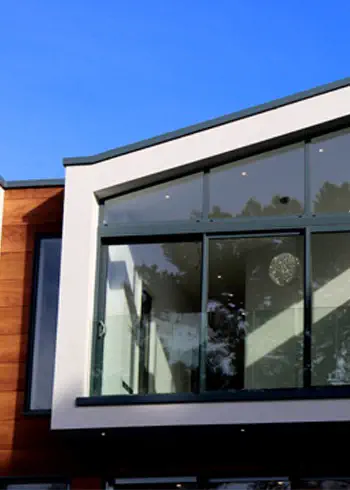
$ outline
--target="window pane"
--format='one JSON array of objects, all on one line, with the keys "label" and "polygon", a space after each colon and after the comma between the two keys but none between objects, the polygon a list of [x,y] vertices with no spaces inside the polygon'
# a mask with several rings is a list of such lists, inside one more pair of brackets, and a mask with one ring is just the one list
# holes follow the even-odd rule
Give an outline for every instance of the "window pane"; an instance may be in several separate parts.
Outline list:
[{"label": "window pane", "polygon": [[246,490],[287,490],[291,489],[289,480],[282,481],[261,479],[262,480],[255,479],[250,481],[245,479],[241,481],[237,480],[213,480],[209,482],[209,489],[215,489]]},{"label": "window pane", "polygon": [[333,478],[335,479],[328,479],[306,480],[302,480],[293,486],[294,489],[309,490],[350,490],[350,479]]},{"label": "window pane", "polygon": [[314,140],[310,147],[311,188],[312,205],[314,213],[346,213],[350,212],[350,188],[349,165],[350,143],[350,133],[345,133],[322,139]]},{"label": "window pane", "polygon": [[[198,364],[198,332],[201,308],[200,289],[201,265],[201,244],[192,242],[176,243],[160,243],[108,246],[108,267],[106,288],[105,333],[96,343],[103,343],[103,354],[95,367],[94,376],[101,376],[102,394],[174,393],[191,392],[196,388]],[[97,352],[101,348],[97,344]]]},{"label": "window pane", "polygon": [[214,239],[209,242],[209,290],[207,310],[208,318],[207,376],[206,390],[232,390],[298,387],[302,385],[303,301],[303,239],[299,236],[235,238]]},{"label": "window pane", "polygon": [[30,483],[26,484],[10,484],[5,487],[8,490],[63,490],[67,489],[67,485],[63,483]]},{"label": "window pane", "polygon": [[313,297],[312,355],[312,385],[337,385],[350,384],[350,299],[349,295],[350,281],[350,233],[335,233],[333,234],[316,234],[312,236]]},{"label": "window pane", "polygon": [[142,190],[111,199],[106,201],[104,219],[106,223],[117,222],[117,223],[140,222],[171,221],[178,220],[199,219],[202,215],[202,174],[197,174],[191,176],[172,181],[159,185],[146,188]]},{"label": "window pane", "polygon": [[304,147],[295,147],[289,149],[257,156],[249,159],[237,161],[227,165],[219,167],[210,172],[210,218],[226,218],[250,216],[297,215],[303,214],[304,206]]},{"label": "window pane", "polygon": [[57,321],[61,246],[61,238],[46,238],[41,240],[40,245],[37,279],[37,286],[35,310],[34,339],[34,346],[30,403],[30,409],[51,409],[54,363]]}]

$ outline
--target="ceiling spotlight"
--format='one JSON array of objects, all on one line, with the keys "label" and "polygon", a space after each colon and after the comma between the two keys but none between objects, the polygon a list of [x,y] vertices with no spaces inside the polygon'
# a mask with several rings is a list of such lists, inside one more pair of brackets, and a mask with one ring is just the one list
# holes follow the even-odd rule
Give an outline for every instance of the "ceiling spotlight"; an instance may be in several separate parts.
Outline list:
[{"label": "ceiling spotlight", "polygon": [[319,150],[320,153],[323,153],[324,151],[323,147],[322,149],[321,147]]},{"label": "ceiling spotlight", "polygon": [[165,199],[170,199],[170,195],[166,194],[168,195],[165,195]]},{"label": "ceiling spotlight", "polygon": [[245,172],[241,172],[242,177],[243,176],[247,176],[248,175],[247,172],[243,171]]},{"label": "ceiling spotlight", "polygon": [[105,436],[107,434],[105,432],[101,432],[101,436]]},{"label": "ceiling spotlight", "polygon": [[219,279],[223,278],[221,277],[223,276],[219,274],[217,277]]},{"label": "ceiling spotlight", "polygon": [[240,429],[241,432],[245,432],[245,429],[243,428]]}]

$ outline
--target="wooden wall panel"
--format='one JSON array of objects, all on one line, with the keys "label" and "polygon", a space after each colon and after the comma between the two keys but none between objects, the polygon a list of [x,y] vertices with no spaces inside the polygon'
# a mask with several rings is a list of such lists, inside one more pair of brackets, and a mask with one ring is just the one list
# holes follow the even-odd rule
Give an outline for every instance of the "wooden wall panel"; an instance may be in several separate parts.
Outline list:
[{"label": "wooden wall panel", "polygon": [[45,234],[56,233],[61,231],[61,225],[54,221],[55,222],[47,222],[31,224],[20,223],[14,224],[10,222],[10,224],[4,224],[2,232],[2,242],[1,251],[2,253],[11,252],[11,253],[18,252],[33,252],[35,243],[35,235],[40,233]]},{"label": "wooden wall panel", "polygon": [[0,280],[0,307],[16,307],[29,306],[31,297],[31,285],[27,281],[21,280],[17,280],[8,279],[4,280]]},{"label": "wooden wall panel", "polygon": [[25,352],[28,342],[28,334],[7,335],[3,334],[0,338],[0,363],[14,363],[25,362],[26,358],[26,352]]},{"label": "wooden wall panel", "polygon": [[28,225],[14,225],[10,224],[8,225],[4,225],[2,231],[2,237],[1,252],[4,253],[8,252],[12,253],[19,252],[29,252],[33,251],[34,247],[34,240],[27,240],[28,229]]},{"label": "wooden wall panel", "polygon": [[29,306],[22,306],[22,308],[18,308],[8,307],[5,306],[0,308],[0,335],[8,335],[25,334],[28,332],[29,324],[29,318],[30,310]]},{"label": "wooden wall panel", "polygon": [[[0,362],[0,392],[4,392],[8,391],[13,392],[20,391],[24,391],[25,387],[26,366],[26,362],[10,363],[6,363]],[[0,335],[0,344],[2,340]],[[1,414],[0,417],[1,420]]]},{"label": "wooden wall panel", "polygon": [[0,424],[8,421],[12,421],[21,417],[23,413],[24,403],[24,391],[12,391],[10,392],[2,390],[0,392]]},{"label": "wooden wall panel", "polygon": [[68,447],[50,431],[50,416],[33,417],[24,414],[24,405],[30,318],[33,271],[34,249],[36,237],[40,234],[60,234],[62,227],[63,203],[63,188],[6,189],[5,195],[0,264],[0,476],[38,475],[54,473],[58,475],[67,472],[67,464],[65,454]]},{"label": "wooden wall panel", "polygon": [[32,269],[33,257],[33,252],[25,252],[5,252],[1,253],[0,262],[1,260],[0,280],[11,280],[18,279],[24,281],[27,274],[31,274]]},{"label": "wooden wall panel", "polygon": [[50,431],[50,425],[48,417],[35,419],[28,417],[22,420],[20,424],[16,421],[9,421],[8,423],[0,425],[0,449],[10,449],[15,445],[17,450],[25,450],[38,448],[39,450],[45,448],[50,451],[54,448],[54,444],[56,444],[57,448],[62,447],[62,442],[54,433]]},{"label": "wooden wall panel", "polygon": [[43,199],[34,198],[30,199],[7,199],[6,193],[5,191],[4,213],[3,222],[5,226],[9,224],[15,224],[32,223],[30,224],[40,223],[57,222],[57,218],[58,214],[62,214],[63,208],[63,203],[61,195],[56,195],[48,199],[49,204],[45,206],[45,201],[43,204]]},{"label": "wooden wall panel", "polygon": [[41,201],[39,202],[44,202],[51,198],[55,196],[62,196],[63,191],[62,187],[43,187],[39,188],[30,188],[14,189],[10,189],[6,191],[6,200],[27,200],[36,199]]}]

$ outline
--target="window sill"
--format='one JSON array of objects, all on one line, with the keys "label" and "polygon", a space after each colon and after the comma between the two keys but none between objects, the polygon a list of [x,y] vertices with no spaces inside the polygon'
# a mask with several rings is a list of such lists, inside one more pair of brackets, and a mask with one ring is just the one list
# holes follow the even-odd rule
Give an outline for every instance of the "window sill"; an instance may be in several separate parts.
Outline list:
[{"label": "window sill", "polygon": [[210,392],[199,394],[190,393],[168,394],[125,395],[107,395],[83,397],[76,397],[76,407],[132,405],[171,404],[182,403],[198,403],[221,402],[246,401],[270,401],[326,399],[350,398],[350,385],[345,386],[337,386],[306,388],[297,388],[275,389],[240,391],[218,392]]},{"label": "window sill", "polygon": [[36,409],[37,410],[25,410],[22,414],[26,417],[50,417],[51,415],[51,409],[40,410]]}]

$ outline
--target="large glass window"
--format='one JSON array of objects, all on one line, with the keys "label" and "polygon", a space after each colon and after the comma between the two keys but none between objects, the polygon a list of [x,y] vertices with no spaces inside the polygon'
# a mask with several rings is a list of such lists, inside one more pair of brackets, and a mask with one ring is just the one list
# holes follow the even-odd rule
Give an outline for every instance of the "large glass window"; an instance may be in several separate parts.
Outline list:
[{"label": "large glass window", "polygon": [[207,308],[208,318],[207,359],[206,390],[231,390],[302,387],[303,309],[303,239],[299,236],[276,236],[274,237],[232,238],[211,239],[209,247],[209,291]]},{"label": "large glass window", "polygon": [[111,199],[106,201],[104,219],[105,223],[127,223],[168,221],[198,219],[202,217],[202,174],[196,174],[159,185],[154,186]]},{"label": "large glass window", "polygon": [[240,160],[214,169],[209,173],[210,185],[210,212],[209,217],[214,219],[252,216],[299,215],[303,213],[304,207],[304,147],[297,147],[261,155],[244,160]]},{"label": "large glass window", "polygon": [[105,394],[149,394],[198,392],[200,379],[205,379],[205,386],[201,386],[202,391],[212,391],[301,387],[303,380],[303,238],[297,235],[245,238],[214,238],[209,240],[209,288],[207,302],[207,321],[201,314],[201,275],[202,247],[200,242],[173,242],[115,245],[106,246],[105,250],[107,265],[104,320],[103,328],[98,327],[95,365],[93,371],[95,392]]},{"label": "large glass window", "polygon": [[312,235],[312,256],[313,314],[312,337],[312,385],[339,385],[350,384],[350,233],[321,233]]},{"label": "large glass window", "polygon": [[312,208],[314,213],[350,213],[350,176],[349,172],[350,152],[350,133],[348,132],[316,139],[310,146],[310,156],[311,190]]},{"label": "large glass window", "polygon": [[30,401],[30,409],[34,410],[51,409],[55,351],[57,318],[60,267],[61,245],[61,238],[40,238],[38,250],[37,271],[35,280],[36,294],[34,308],[34,323],[33,327],[34,343],[32,366]]},{"label": "large glass window", "polygon": [[107,247],[107,270],[105,300],[105,324],[97,341],[97,358],[94,372],[95,380],[102,394],[135,394],[192,392],[196,390],[198,363],[198,336],[201,314],[201,296],[200,292],[201,274],[201,242],[164,242],[127,245],[111,245]]},{"label": "large glass window", "polygon": [[[350,133],[338,133],[208,169],[206,171],[105,201],[101,262],[102,287],[98,306],[99,322],[96,326],[91,393],[113,395],[190,393],[202,395],[199,399],[210,399],[212,392],[222,392],[224,397],[242,399],[262,396],[263,390],[276,390],[270,396],[293,395],[293,389],[306,388],[297,395],[313,396],[319,386],[350,385],[350,231],[350,178],[347,171],[347,160],[350,148]],[[121,226],[127,223],[139,224],[158,222],[150,229],[162,238],[151,237],[145,226]],[[186,226],[175,222],[192,219],[189,236],[182,234]],[[331,213],[326,222],[322,213]]]},{"label": "large glass window", "polygon": [[107,485],[107,490],[145,490],[149,489],[156,490],[177,490],[181,489],[186,490],[199,488],[197,486],[197,479],[194,477],[156,477],[154,478],[120,478],[110,481]]}]

